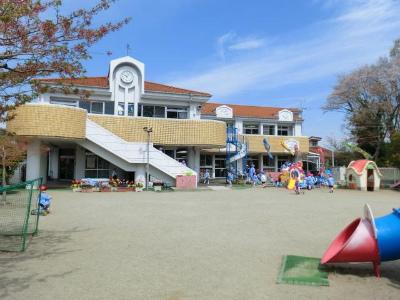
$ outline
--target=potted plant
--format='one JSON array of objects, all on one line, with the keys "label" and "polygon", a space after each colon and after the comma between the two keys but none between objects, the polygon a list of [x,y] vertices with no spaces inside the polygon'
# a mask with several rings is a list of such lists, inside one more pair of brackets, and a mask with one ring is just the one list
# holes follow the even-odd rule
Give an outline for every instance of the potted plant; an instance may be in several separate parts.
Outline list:
[{"label": "potted plant", "polygon": [[142,182],[137,182],[135,185],[135,190],[136,192],[140,192],[143,191],[144,185]]},{"label": "potted plant", "polygon": [[111,187],[109,182],[104,182],[101,184],[100,191],[103,192],[109,192],[111,191]]},{"label": "potted plant", "polygon": [[153,184],[154,191],[161,191],[163,186],[164,185],[162,181],[154,181]]},{"label": "potted plant", "polygon": [[132,181],[131,180],[128,184],[128,189],[129,187],[130,191],[135,191],[136,186],[134,182]]},{"label": "potted plant", "polygon": [[120,181],[117,177],[117,179],[111,179],[110,183],[111,187],[111,192],[116,192],[118,191],[118,187],[120,183]]},{"label": "potted plant", "polygon": [[87,184],[81,183],[81,192],[93,192],[93,188],[92,186]]},{"label": "potted plant", "polygon": [[71,186],[73,192],[81,192],[81,182],[78,180],[73,180]]}]

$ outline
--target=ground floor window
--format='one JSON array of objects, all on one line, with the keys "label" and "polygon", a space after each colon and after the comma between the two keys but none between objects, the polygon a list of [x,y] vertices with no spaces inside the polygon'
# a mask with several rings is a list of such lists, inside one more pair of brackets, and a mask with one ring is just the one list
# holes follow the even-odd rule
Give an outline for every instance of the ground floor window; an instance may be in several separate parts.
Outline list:
[{"label": "ground floor window", "polygon": [[211,168],[212,168],[212,155],[205,154],[201,154],[200,157],[200,167]]},{"label": "ground floor window", "polygon": [[226,177],[226,159],[225,155],[216,155],[215,158],[215,177],[217,178]]},{"label": "ground floor window", "polygon": [[180,162],[183,163],[183,162],[187,164],[188,154],[188,152],[186,148],[179,148],[177,149],[176,150],[176,155],[175,159]]},{"label": "ground floor window", "polygon": [[213,162],[213,156],[209,154],[201,154],[200,157],[200,172],[201,176],[204,176],[206,170],[208,170],[210,174],[211,177],[212,175],[213,165],[212,160]]},{"label": "ground floor window", "polygon": [[88,178],[108,178],[110,174],[110,163],[102,158],[88,151],[86,152],[85,171],[85,177]]},{"label": "ground floor window", "polygon": [[281,170],[282,165],[289,161],[291,161],[290,157],[288,156],[278,156],[277,161],[278,159],[278,171],[282,171]]},{"label": "ground floor window", "polygon": [[263,169],[269,172],[275,172],[275,156],[272,157],[272,160],[268,155],[264,155],[263,158]]},{"label": "ground floor window", "polygon": [[254,156],[248,156],[247,164],[249,167],[253,164],[256,170],[258,170],[260,168],[259,159],[258,155]]}]

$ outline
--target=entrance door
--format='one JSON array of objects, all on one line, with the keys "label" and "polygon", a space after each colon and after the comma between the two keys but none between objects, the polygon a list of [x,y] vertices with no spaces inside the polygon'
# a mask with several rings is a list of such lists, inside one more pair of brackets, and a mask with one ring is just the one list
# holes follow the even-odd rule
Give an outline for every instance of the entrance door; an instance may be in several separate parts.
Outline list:
[{"label": "entrance door", "polygon": [[367,191],[374,191],[374,170],[372,169],[367,169]]},{"label": "entrance door", "polygon": [[75,149],[60,149],[59,154],[59,179],[64,180],[70,180],[74,179],[75,159]]}]

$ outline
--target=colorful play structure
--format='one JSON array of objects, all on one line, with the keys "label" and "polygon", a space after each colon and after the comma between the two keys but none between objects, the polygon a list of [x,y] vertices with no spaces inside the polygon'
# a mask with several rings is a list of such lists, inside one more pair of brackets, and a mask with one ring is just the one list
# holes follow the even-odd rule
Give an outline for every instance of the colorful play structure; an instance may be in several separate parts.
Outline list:
[{"label": "colorful play structure", "polygon": [[393,213],[375,219],[370,207],[367,203],[364,208],[364,217],[356,219],[351,223],[334,239],[321,259],[321,264],[340,263],[357,263],[370,262],[373,264],[375,275],[381,277],[380,262],[389,261],[400,259],[400,209],[393,209]]},{"label": "colorful play structure", "polygon": [[353,189],[357,189],[365,191],[378,191],[380,188],[380,183],[382,175],[377,166],[375,162],[367,159],[363,159],[350,162],[346,170],[346,179],[348,188]]},{"label": "colorful play structure", "polygon": [[226,166],[229,171],[233,174],[234,179],[236,179],[245,172],[244,168],[245,168],[247,161],[248,146],[243,136],[239,137],[238,133],[238,129],[230,125],[227,129],[226,152]]}]

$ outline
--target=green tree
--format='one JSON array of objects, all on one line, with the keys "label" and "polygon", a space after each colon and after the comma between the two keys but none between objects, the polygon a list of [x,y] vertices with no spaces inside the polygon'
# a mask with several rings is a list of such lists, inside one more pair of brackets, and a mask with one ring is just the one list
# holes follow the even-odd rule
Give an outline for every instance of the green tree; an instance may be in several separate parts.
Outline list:
[{"label": "green tree", "polygon": [[[69,14],[61,14],[62,0],[49,0],[45,1],[35,0],[1,0],[0,5],[0,123],[9,120],[12,116],[11,110],[35,97],[35,92],[44,92],[49,87],[41,86],[35,78],[55,75],[66,78],[82,76],[86,73],[81,62],[90,58],[88,48],[111,32],[117,30],[129,21],[128,18],[114,23],[110,22],[100,25],[94,25],[94,18],[100,13],[108,9],[115,0],[100,0],[97,5],[89,9],[78,9]],[[69,89],[65,88],[64,92],[73,92]]]}]

